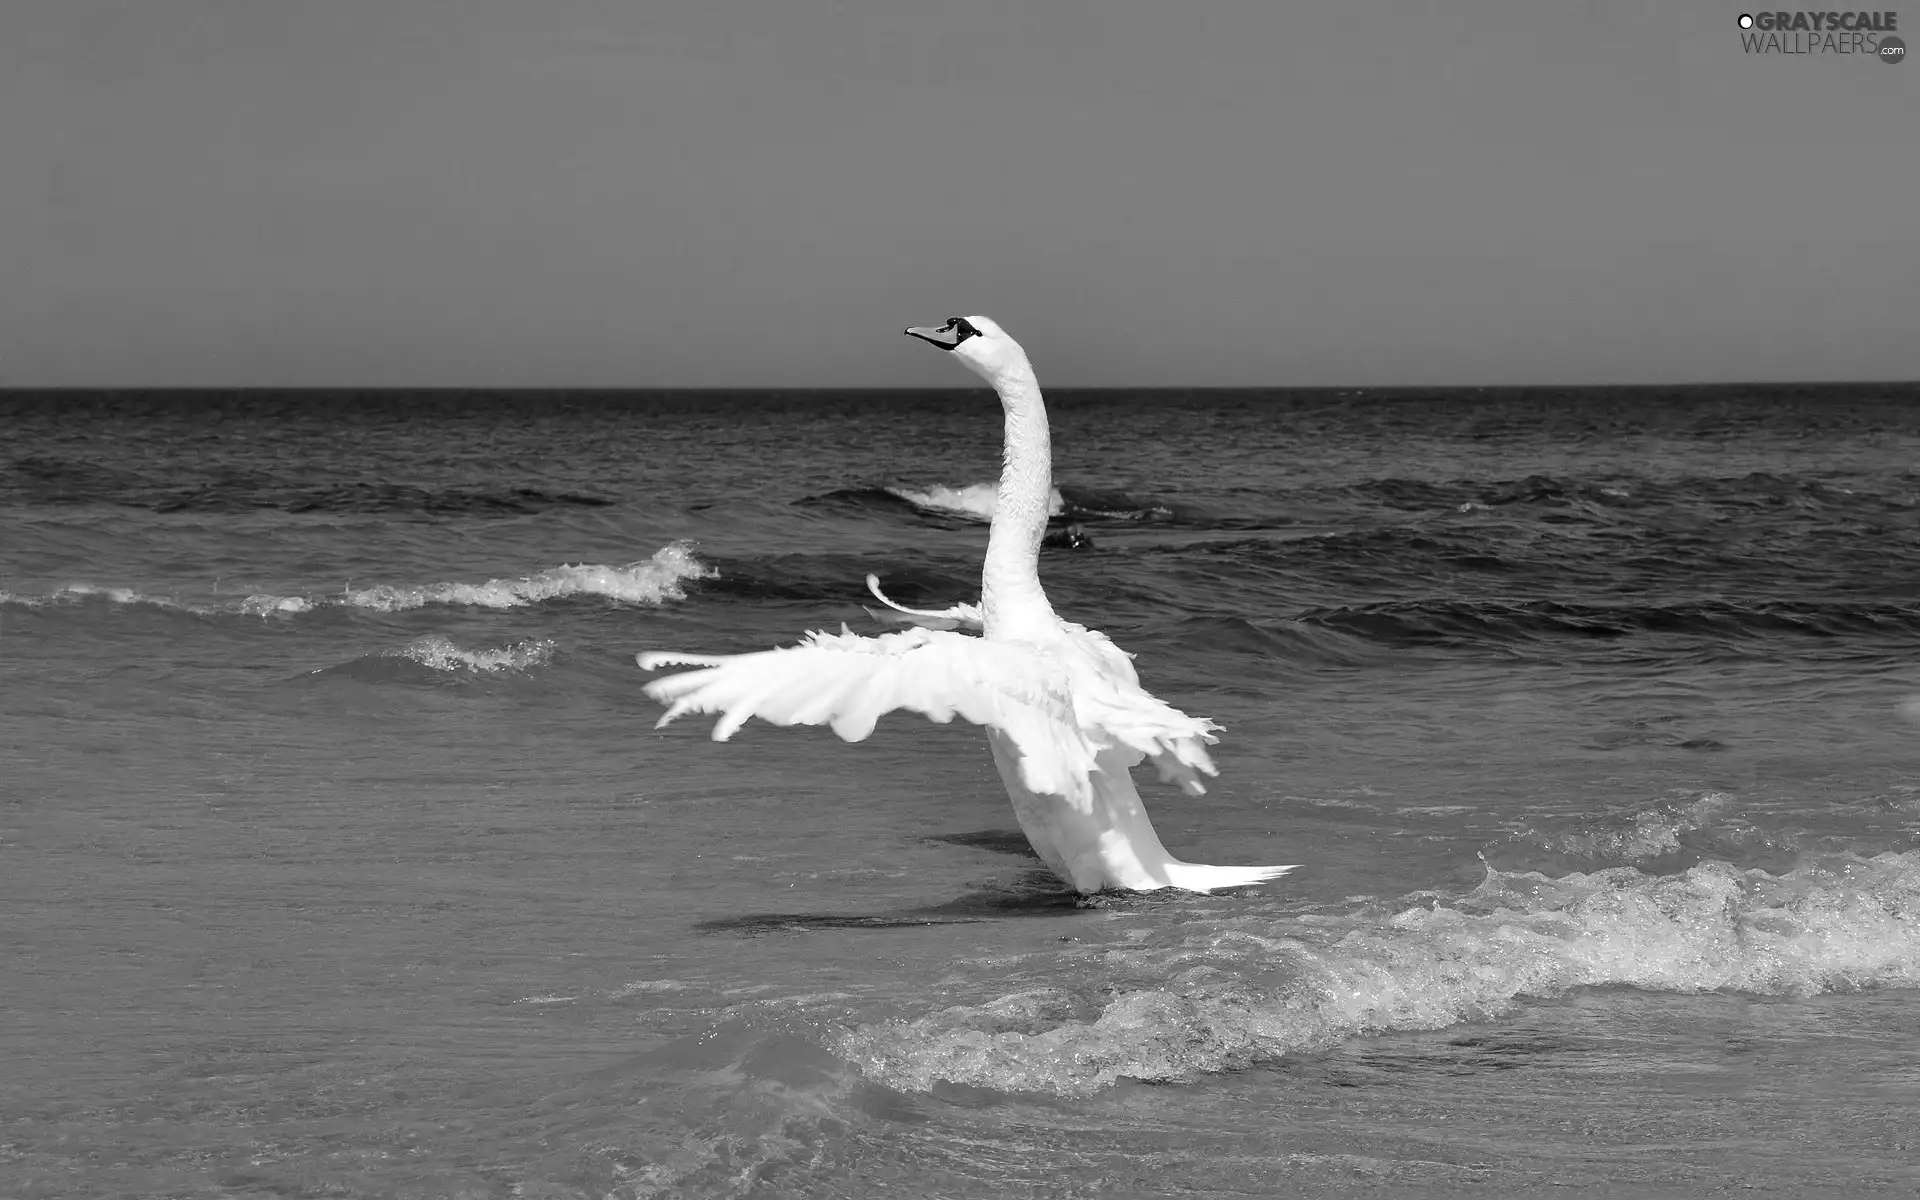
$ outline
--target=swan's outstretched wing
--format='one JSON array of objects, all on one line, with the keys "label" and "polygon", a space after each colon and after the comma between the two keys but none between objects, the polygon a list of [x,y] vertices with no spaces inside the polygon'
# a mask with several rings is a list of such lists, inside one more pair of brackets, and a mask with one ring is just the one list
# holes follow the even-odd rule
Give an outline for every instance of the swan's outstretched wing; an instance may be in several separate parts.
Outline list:
[{"label": "swan's outstretched wing", "polygon": [[1022,778],[1033,792],[1062,795],[1078,807],[1092,803],[1088,774],[1095,769],[1097,751],[1076,721],[1067,678],[1052,661],[1018,648],[950,632],[919,628],[875,637],[814,632],[795,647],[724,657],[643,652],[636,660],[643,669],[682,664],[705,668],[655,680],[644,689],[651,698],[670,705],[658,726],[689,712],[722,712],[711,736],[726,741],[753,715],[778,725],[829,725],[844,741],[864,741],[882,714],[905,707],[944,724],[956,716],[1004,731],[1021,751]]},{"label": "swan's outstretched wing", "polygon": [[1219,773],[1206,750],[1220,726],[1207,719],[1191,717],[1140,688],[1130,657],[1102,633],[1064,622],[1066,637],[1060,654],[1068,669],[1077,720],[1097,744],[1118,743],[1152,759],[1162,778],[1194,796],[1206,792],[1200,776]]}]

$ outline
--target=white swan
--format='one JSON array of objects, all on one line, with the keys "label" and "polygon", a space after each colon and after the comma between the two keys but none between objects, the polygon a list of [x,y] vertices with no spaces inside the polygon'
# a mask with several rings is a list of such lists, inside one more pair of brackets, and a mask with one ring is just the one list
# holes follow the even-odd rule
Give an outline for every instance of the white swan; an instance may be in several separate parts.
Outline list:
[{"label": "white swan", "polygon": [[[636,656],[642,669],[687,664],[706,668],[657,679],[644,690],[668,707],[660,727],[687,712],[722,712],[711,736],[725,741],[753,714],[779,725],[826,724],[850,743],[866,739],[881,714],[905,707],[944,723],[957,714],[986,728],[995,763],[1026,836],[1045,863],[1076,890],[1181,888],[1198,892],[1257,883],[1291,870],[1292,866],[1224,867],[1181,862],[1165,851],[1136,792],[1129,769],[1144,757],[1152,758],[1163,778],[1196,795],[1205,792],[1199,775],[1217,773],[1205,748],[1217,726],[1169,707],[1140,688],[1130,657],[1103,635],[1057,617],[1041,586],[1036,568],[1052,490],[1049,427],[1036,379],[1024,350],[993,321],[977,315],[905,332],[947,350],[995,387],[1005,412],[1005,452],[982,577],[982,603],[933,612],[900,608],[884,596],[871,575],[868,587],[888,606],[935,624],[874,637],[813,632],[796,647],[720,657],[656,652]],[[981,628],[979,638],[950,630],[961,625]]]}]

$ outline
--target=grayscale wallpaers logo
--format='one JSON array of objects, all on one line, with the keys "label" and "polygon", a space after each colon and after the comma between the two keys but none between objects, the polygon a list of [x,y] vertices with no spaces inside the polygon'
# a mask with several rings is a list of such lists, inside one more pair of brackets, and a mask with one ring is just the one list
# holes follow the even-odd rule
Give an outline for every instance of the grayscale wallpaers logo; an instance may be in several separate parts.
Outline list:
[{"label": "grayscale wallpaers logo", "polygon": [[1896,33],[1899,21],[1897,12],[1774,12],[1741,14],[1737,20],[1746,54],[1810,55],[1843,55],[1876,58],[1883,62],[1898,63],[1906,58],[1906,44]]}]

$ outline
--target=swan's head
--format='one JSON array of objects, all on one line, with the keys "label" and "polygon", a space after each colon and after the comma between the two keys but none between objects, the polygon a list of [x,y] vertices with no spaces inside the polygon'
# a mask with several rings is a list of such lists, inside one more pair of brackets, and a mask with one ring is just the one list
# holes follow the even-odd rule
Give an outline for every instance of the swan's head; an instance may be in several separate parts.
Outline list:
[{"label": "swan's head", "polygon": [[973,371],[992,382],[1013,370],[1031,370],[1024,349],[991,319],[977,315],[968,317],[951,317],[940,327],[910,327],[904,332],[950,352]]}]

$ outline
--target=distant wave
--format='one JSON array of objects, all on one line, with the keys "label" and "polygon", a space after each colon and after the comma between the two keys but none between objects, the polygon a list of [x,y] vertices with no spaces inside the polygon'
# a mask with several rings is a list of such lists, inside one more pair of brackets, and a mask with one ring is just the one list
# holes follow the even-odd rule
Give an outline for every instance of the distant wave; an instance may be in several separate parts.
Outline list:
[{"label": "distant wave", "polygon": [[107,467],[82,460],[34,454],[14,460],[0,478],[0,490],[35,504],[114,504],[165,513],[184,512],[225,513],[272,510],[300,513],[408,513],[477,516],[526,514],[567,507],[604,507],[617,503],[611,498],[582,492],[530,487],[444,487],[360,480],[319,483],[293,482],[265,472],[234,467],[209,473],[209,477],[186,486],[158,483],[129,470]]},{"label": "distant wave", "polygon": [[1675,619],[1684,628],[1703,614],[1724,610],[1738,632],[1775,617],[1783,631],[1800,624],[1812,632],[1836,616],[1850,632],[1855,618],[1905,625],[1913,598],[1912,578],[1920,566],[1920,531],[1891,520],[1803,521],[1789,531],[1776,521],[1698,521],[1663,517],[1658,527],[1637,521],[1569,534],[1531,521],[1508,522],[1497,515],[1358,527],[1286,538],[1234,537],[1169,545],[1164,553],[1195,577],[1212,576],[1241,595],[1262,597],[1255,606],[1286,598],[1316,614],[1333,609],[1442,603],[1483,609],[1487,614],[1563,602],[1587,608],[1579,620],[1601,630],[1621,610],[1641,611],[1650,627],[1664,623],[1659,610],[1682,609]]},{"label": "distant wave", "polygon": [[[1154,632],[1182,652],[1268,658],[1299,666],[1365,666],[1392,661],[1389,655],[1410,650],[1487,650],[1559,659],[1583,646],[1610,647],[1650,635],[1680,635],[1704,653],[1768,653],[1782,638],[1829,640],[1853,652],[1863,652],[1863,643],[1886,647],[1920,636],[1920,605],[1855,603],[1695,601],[1614,606],[1543,601],[1521,602],[1450,600],[1388,602],[1309,609],[1292,618],[1255,621],[1232,615],[1192,616],[1155,624]],[[938,599],[938,589],[915,589],[921,597]]]},{"label": "distant wave", "polygon": [[499,516],[528,514],[563,507],[607,507],[616,501],[588,494],[530,488],[492,489],[430,488],[402,484],[347,483],[318,487],[235,488],[219,485],[156,497],[144,504],[157,512],[237,512],[265,508],[297,513],[418,513],[434,515]]},{"label": "distant wave", "polygon": [[[1226,530],[1293,526],[1302,522],[1404,522],[1407,514],[1504,517],[1545,526],[1639,530],[1646,521],[1763,517],[1776,522],[1785,513],[1800,521],[1920,521],[1920,474],[1855,487],[1843,481],[1786,478],[1761,471],[1740,476],[1651,478],[1628,474],[1585,480],[1535,474],[1517,478],[1433,480],[1389,477],[1336,485],[1239,489],[1229,511],[1139,497],[1123,491],[1061,483],[1054,490],[1049,516],[1060,521],[1158,523]],[[992,519],[996,485],[983,482],[882,485],[839,489],[801,499],[800,505],[889,511],[973,522]]]},{"label": "distant wave", "polygon": [[1612,640],[1645,633],[1685,634],[1728,642],[1788,635],[1822,638],[1880,634],[1908,637],[1920,632],[1920,605],[1778,601],[1747,603],[1715,600],[1679,601],[1667,604],[1608,605],[1549,601],[1522,602],[1434,600],[1399,601],[1311,610],[1299,615],[1300,622],[1376,643],[1404,647],[1478,644],[1511,647],[1523,642],[1551,639]]},{"label": "distant wave", "polygon": [[[990,522],[996,507],[996,482],[977,482],[958,486],[935,484],[922,489],[895,485],[884,486],[881,490],[898,497],[917,507],[931,511],[952,513]],[[1057,486],[1051,493],[1048,516],[1062,516],[1067,507]]]},{"label": "distant wave", "polygon": [[1779,876],[1711,860],[1666,877],[1624,867],[1559,877],[1491,869],[1475,892],[1450,902],[1431,896],[1388,917],[1316,917],[1158,930],[1127,949],[1103,948],[1100,977],[1124,981],[1118,987],[1074,991],[1038,977],[988,1003],[946,1007],[915,1019],[868,1023],[842,1034],[835,1049],[879,1082],[921,1091],[943,1081],[1001,1090],[1085,1095],[1122,1079],[1182,1080],[1394,1030],[1429,1030],[1500,1015],[1522,997],[1553,997],[1584,986],[1620,985],[1681,994],[1725,990],[1767,995],[1802,995],[1872,986],[1920,986],[1920,852],[1869,856],[1831,853]]},{"label": "distant wave", "polygon": [[1920,506],[1920,476],[1906,475],[1891,493],[1824,480],[1786,478],[1763,471],[1737,476],[1688,476],[1652,478],[1626,474],[1592,480],[1571,480],[1537,473],[1516,479],[1436,481],[1388,477],[1329,488],[1304,488],[1302,496],[1342,497],[1406,511],[1497,509],[1518,506],[1574,510],[1587,507],[1592,515],[1656,508],[1707,506],[1724,509],[1777,510],[1784,508],[1842,511],[1907,512]]},{"label": "distant wave", "polygon": [[684,598],[683,585],[690,580],[713,578],[716,572],[698,560],[687,542],[674,542],[655,552],[650,558],[621,566],[591,564],[563,565],[525,576],[474,583],[446,582],[423,585],[383,584],[329,594],[294,594],[257,593],[229,601],[189,601],[122,588],[76,583],[39,595],[0,591],[0,603],[33,608],[90,601],[117,604],[148,605],[206,615],[238,613],[260,616],[303,613],[330,606],[390,613],[433,605],[512,608],[573,596],[597,596],[626,603],[653,605]]}]

